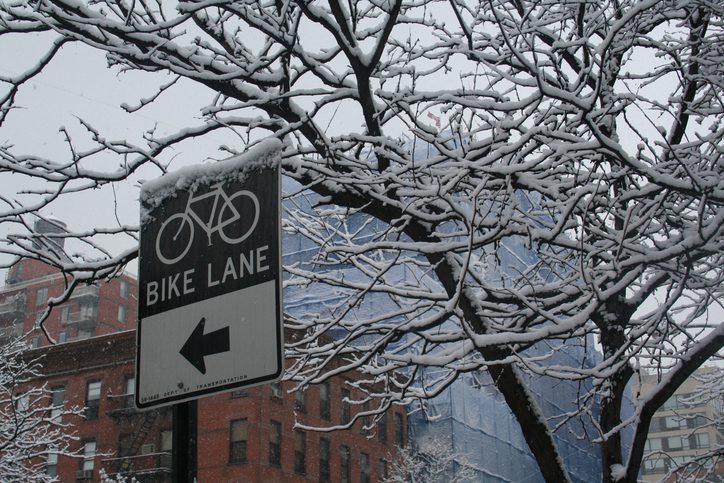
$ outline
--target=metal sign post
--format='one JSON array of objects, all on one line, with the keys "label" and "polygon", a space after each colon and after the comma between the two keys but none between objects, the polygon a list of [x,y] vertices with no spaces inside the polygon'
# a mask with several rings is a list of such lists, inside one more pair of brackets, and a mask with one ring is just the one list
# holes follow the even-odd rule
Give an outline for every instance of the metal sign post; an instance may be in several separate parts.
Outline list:
[{"label": "metal sign post", "polygon": [[197,478],[197,402],[194,400],[175,404],[173,407],[173,432],[172,455],[172,481],[193,483]]},{"label": "metal sign post", "polygon": [[197,478],[197,399],[205,395],[272,381],[280,378],[283,368],[282,357],[280,219],[280,182],[279,163],[282,144],[271,139],[245,154],[217,163],[186,168],[144,184],[141,191],[141,232],[139,256],[139,317],[137,333],[136,405],[143,409],[173,404],[173,481],[193,483]]},{"label": "metal sign post", "polygon": [[137,333],[136,405],[143,409],[173,404],[173,481],[193,483],[197,478],[197,399],[205,395],[277,380],[283,371],[282,359],[280,219],[280,181],[279,166],[281,142],[266,141],[247,153],[218,163],[185,168],[144,184],[141,193],[141,232],[139,256],[139,317]]}]

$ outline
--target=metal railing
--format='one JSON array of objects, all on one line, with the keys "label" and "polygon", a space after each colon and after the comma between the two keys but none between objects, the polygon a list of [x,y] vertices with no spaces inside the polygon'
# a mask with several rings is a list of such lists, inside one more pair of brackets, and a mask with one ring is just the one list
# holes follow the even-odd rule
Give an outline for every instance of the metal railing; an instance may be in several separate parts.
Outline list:
[{"label": "metal railing", "polygon": [[4,298],[0,304],[0,316],[16,314],[23,312],[25,307],[25,297],[23,293],[11,296]]},{"label": "metal railing", "polygon": [[134,476],[146,474],[163,473],[171,474],[172,462],[172,455],[170,451],[163,451],[137,455],[121,456],[102,460],[101,465],[108,476],[113,477],[120,473],[126,476]]},{"label": "metal railing", "polygon": [[91,297],[97,297],[99,293],[99,287],[95,285],[83,285],[75,288],[70,298]]},{"label": "metal railing", "polygon": [[135,406],[134,399],[134,394],[123,394],[119,395],[107,395],[106,412],[109,416],[121,415],[128,415],[137,413],[138,411]]},{"label": "metal railing", "polygon": [[68,313],[66,317],[61,320],[62,323],[69,325],[75,324],[87,326],[90,325],[95,325],[96,315],[96,310],[94,309],[92,310],[82,310]]}]

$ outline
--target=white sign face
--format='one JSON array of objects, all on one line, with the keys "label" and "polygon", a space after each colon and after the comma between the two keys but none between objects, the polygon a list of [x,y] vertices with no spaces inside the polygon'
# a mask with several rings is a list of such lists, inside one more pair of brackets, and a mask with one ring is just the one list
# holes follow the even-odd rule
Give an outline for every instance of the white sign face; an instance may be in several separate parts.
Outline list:
[{"label": "white sign face", "polygon": [[[154,191],[142,192],[142,216],[139,264],[139,310],[136,391],[136,405],[143,409],[197,398],[205,395],[276,380],[282,373],[282,347],[280,258],[280,205],[278,168],[259,167],[239,173],[239,160],[214,164],[214,176],[205,176],[206,183],[189,183],[189,189],[175,191],[169,196],[163,183]],[[178,188],[179,176],[170,179],[167,185]],[[167,195],[159,198],[159,192]]]},{"label": "white sign face", "polygon": [[[139,397],[140,404],[149,404],[159,400],[184,398],[188,395],[230,385],[237,387],[261,374],[275,374],[279,367],[279,361],[275,350],[260,350],[260,341],[276,340],[276,327],[268,322],[276,317],[275,298],[276,290],[275,281],[265,283],[157,314],[144,320],[143,345],[141,349],[141,360],[154,360],[153,364],[140,374],[140,386],[144,388],[154,388],[155,392],[146,392]],[[178,352],[190,341],[200,344],[191,351],[191,362]],[[215,337],[223,350],[225,341],[229,341],[228,350],[224,351],[213,345]],[[158,350],[169,345],[176,350]],[[200,324],[203,330],[197,331]]]}]

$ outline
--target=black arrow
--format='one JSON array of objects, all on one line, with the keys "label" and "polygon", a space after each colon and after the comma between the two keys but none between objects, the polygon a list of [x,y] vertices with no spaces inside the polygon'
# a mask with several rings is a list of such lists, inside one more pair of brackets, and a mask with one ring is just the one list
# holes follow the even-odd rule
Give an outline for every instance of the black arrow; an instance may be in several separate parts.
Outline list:
[{"label": "black arrow", "polygon": [[204,375],[206,372],[204,356],[226,352],[230,350],[230,339],[228,326],[204,335],[205,318],[203,316],[181,349],[180,354],[185,358],[197,369]]}]

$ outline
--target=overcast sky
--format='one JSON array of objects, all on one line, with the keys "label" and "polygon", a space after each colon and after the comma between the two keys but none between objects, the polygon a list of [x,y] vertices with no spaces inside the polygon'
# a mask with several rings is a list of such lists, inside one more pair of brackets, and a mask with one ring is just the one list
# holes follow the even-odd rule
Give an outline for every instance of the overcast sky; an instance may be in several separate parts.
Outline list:
[{"label": "overcast sky", "polygon": [[[199,124],[199,108],[211,101],[213,93],[203,87],[179,82],[155,103],[135,113],[127,113],[119,107],[123,102],[135,106],[141,98],[153,95],[155,86],[168,81],[166,74],[119,73],[117,69],[108,69],[104,55],[80,44],[65,45],[52,64],[23,88],[17,98],[17,107],[0,130],[0,143],[13,146],[14,154],[32,154],[54,159],[69,160],[70,156],[65,137],[58,129],[62,126],[66,128],[78,146],[87,148],[91,146],[87,132],[81,125],[78,118],[88,122],[108,139],[129,141],[145,148],[142,134],[155,126],[157,135],[168,135],[190,125]],[[59,218],[76,230],[98,226],[112,226],[118,223],[137,225],[139,213],[138,198],[138,180],[159,176],[160,171],[150,169],[133,177],[132,182],[117,183],[111,187],[65,198],[52,204],[52,211],[44,210],[43,215]],[[1,39],[0,76],[16,75],[28,68],[47,43],[48,35],[25,35],[23,39]],[[204,143],[188,142],[165,159],[173,158],[173,169],[213,158],[229,156],[215,149],[219,144],[236,142],[228,136],[215,142],[207,139]],[[20,177],[0,174],[0,190],[6,195],[16,194],[21,187],[39,187]],[[134,245],[134,240],[112,237],[107,248],[117,253]],[[94,160],[98,169],[112,169],[119,161],[118,157],[106,156]],[[0,233],[6,234],[9,227],[0,225]],[[6,263],[9,258],[5,256],[1,261]]]}]

